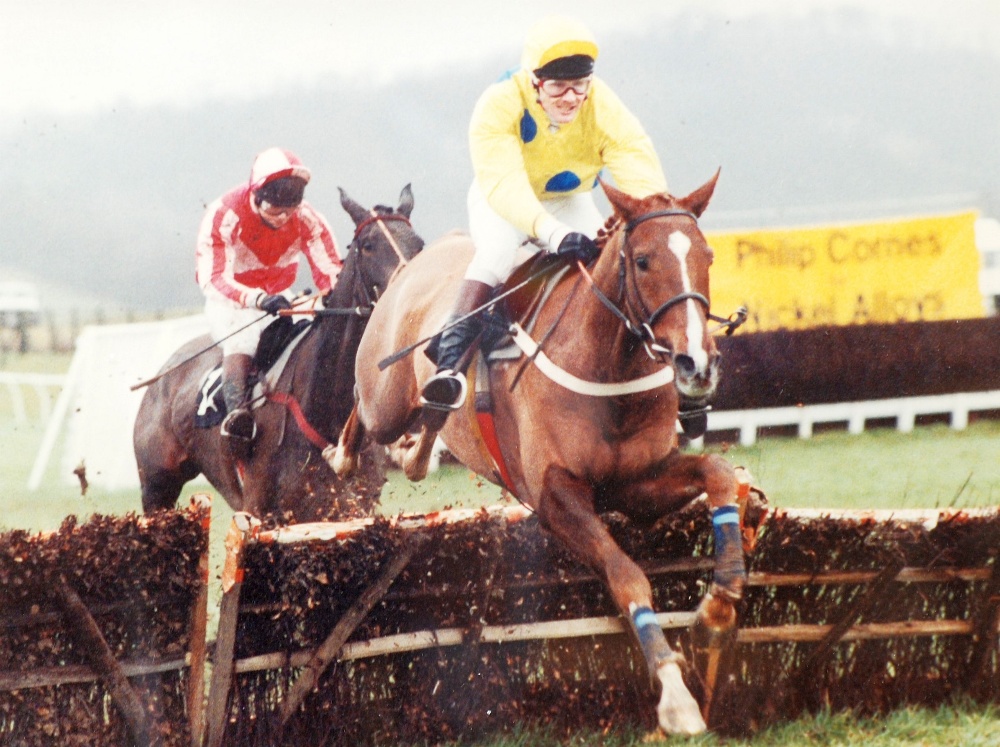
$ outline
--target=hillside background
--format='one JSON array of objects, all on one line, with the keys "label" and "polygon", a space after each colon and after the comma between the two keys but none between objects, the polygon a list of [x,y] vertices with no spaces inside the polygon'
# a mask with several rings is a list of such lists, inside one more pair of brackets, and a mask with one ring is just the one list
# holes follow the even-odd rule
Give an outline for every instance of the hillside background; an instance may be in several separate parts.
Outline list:
[{"label": "hillside background", "polygon": [[[890,24],[856,8],[818,10],[797,17],[761,16],[735,21],[694,11],[634,36],[598,34],[603,46],[598,70],[643,122],[658,148],[673,192],[686,195],[722,167],[720,184],[703,224],[709,229],[817,223],[973,208],[1000,217],[1000,57],[994,50],[932,44],[920,21],[897,18]],[[201,296],[193,280],[194,235],[206,203],[247,177],[254,153],[272,144],[294,149],[315,173],[306,197],[330,219],[342,248],[350,241],[352,225],[339,205],[338,186],[363,204],[395,204],[402,186],[411,182],[416,200],[413,224],[427,240],[465,223],[464,196],[471,176],[466,143],[468,116],[481,90],[519,60],[518,48],[505,57],[383,83],[348,84],[337,78],[254,100],[217,99],[190,106],[120,107],[99,114],[62,115],[40,112],[0,121],[0,275],[38,280],[50,305],[85,298],[110,307],[145,312],[199,308]]]}]

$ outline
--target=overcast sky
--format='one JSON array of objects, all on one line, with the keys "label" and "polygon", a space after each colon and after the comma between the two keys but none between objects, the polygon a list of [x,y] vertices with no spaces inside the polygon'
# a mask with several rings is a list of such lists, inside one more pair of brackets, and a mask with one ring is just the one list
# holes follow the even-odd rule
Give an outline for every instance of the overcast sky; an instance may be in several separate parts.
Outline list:
[{"label": "overcast sky", "polygon": [[166,104],[188,106],[213,97],[257,97],[287,85],[308,86],[331,74],[375,85],[397,75],[424,71],[507,52],[515,64],[526,27],[546,12],[572,13],[588,23],[597,36],[662,22],[693,8],[717,12],[735,20],[756,13],[804,14],[818,9],[853,5],[879,11],[885,35],[921,33],[920,43],[1000,50],[1000,0],[572,0],[284,0],[174,0],[151,2],[140,0],[7,0],[0,25],[0,121],[32,113],[92,113],[124,105]]}]

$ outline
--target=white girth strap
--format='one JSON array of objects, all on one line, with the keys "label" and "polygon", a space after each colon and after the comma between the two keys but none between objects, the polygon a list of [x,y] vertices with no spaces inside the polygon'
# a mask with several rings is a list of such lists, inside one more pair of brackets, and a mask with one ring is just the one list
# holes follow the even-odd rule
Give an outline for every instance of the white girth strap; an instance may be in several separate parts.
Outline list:
[{"label": "white girth strap", "polygon": [[546,377],[574,393],[598,397],[613,397],[647,391],[672,383],[674,377],[673,369],[670,365],[646,376],[629,381],[612,383],[592,382],[581,379],[565,371],[549,359],[544,352],[538,351],[538,345],[519,324],[515,323],[511,325],[514,342]]}]

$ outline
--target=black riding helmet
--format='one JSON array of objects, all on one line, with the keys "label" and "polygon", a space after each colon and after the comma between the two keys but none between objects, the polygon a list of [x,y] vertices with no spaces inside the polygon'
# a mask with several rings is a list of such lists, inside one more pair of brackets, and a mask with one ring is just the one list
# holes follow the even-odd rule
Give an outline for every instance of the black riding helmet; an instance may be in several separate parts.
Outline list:
[{"label": "black riding helmet", "polygon": [[585,78],[594,73],[595,59],[587,55],[577,54],[558,58],[533,71],[536,78],[540,80],[550,79],[555,80],[575,80]]}]

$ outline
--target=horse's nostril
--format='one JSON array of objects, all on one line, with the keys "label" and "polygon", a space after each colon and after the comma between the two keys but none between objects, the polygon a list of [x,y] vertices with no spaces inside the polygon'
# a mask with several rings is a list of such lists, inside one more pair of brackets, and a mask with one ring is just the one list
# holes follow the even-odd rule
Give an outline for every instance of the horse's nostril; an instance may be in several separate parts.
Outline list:
[{"label": "horse's nostril", "polygon": [[679,375],[686,377],[690,377],[694,375],[697,370],[695,362],[691,356],[684,354],[679,354],[675,356],[674,361],[675,366]]}]

